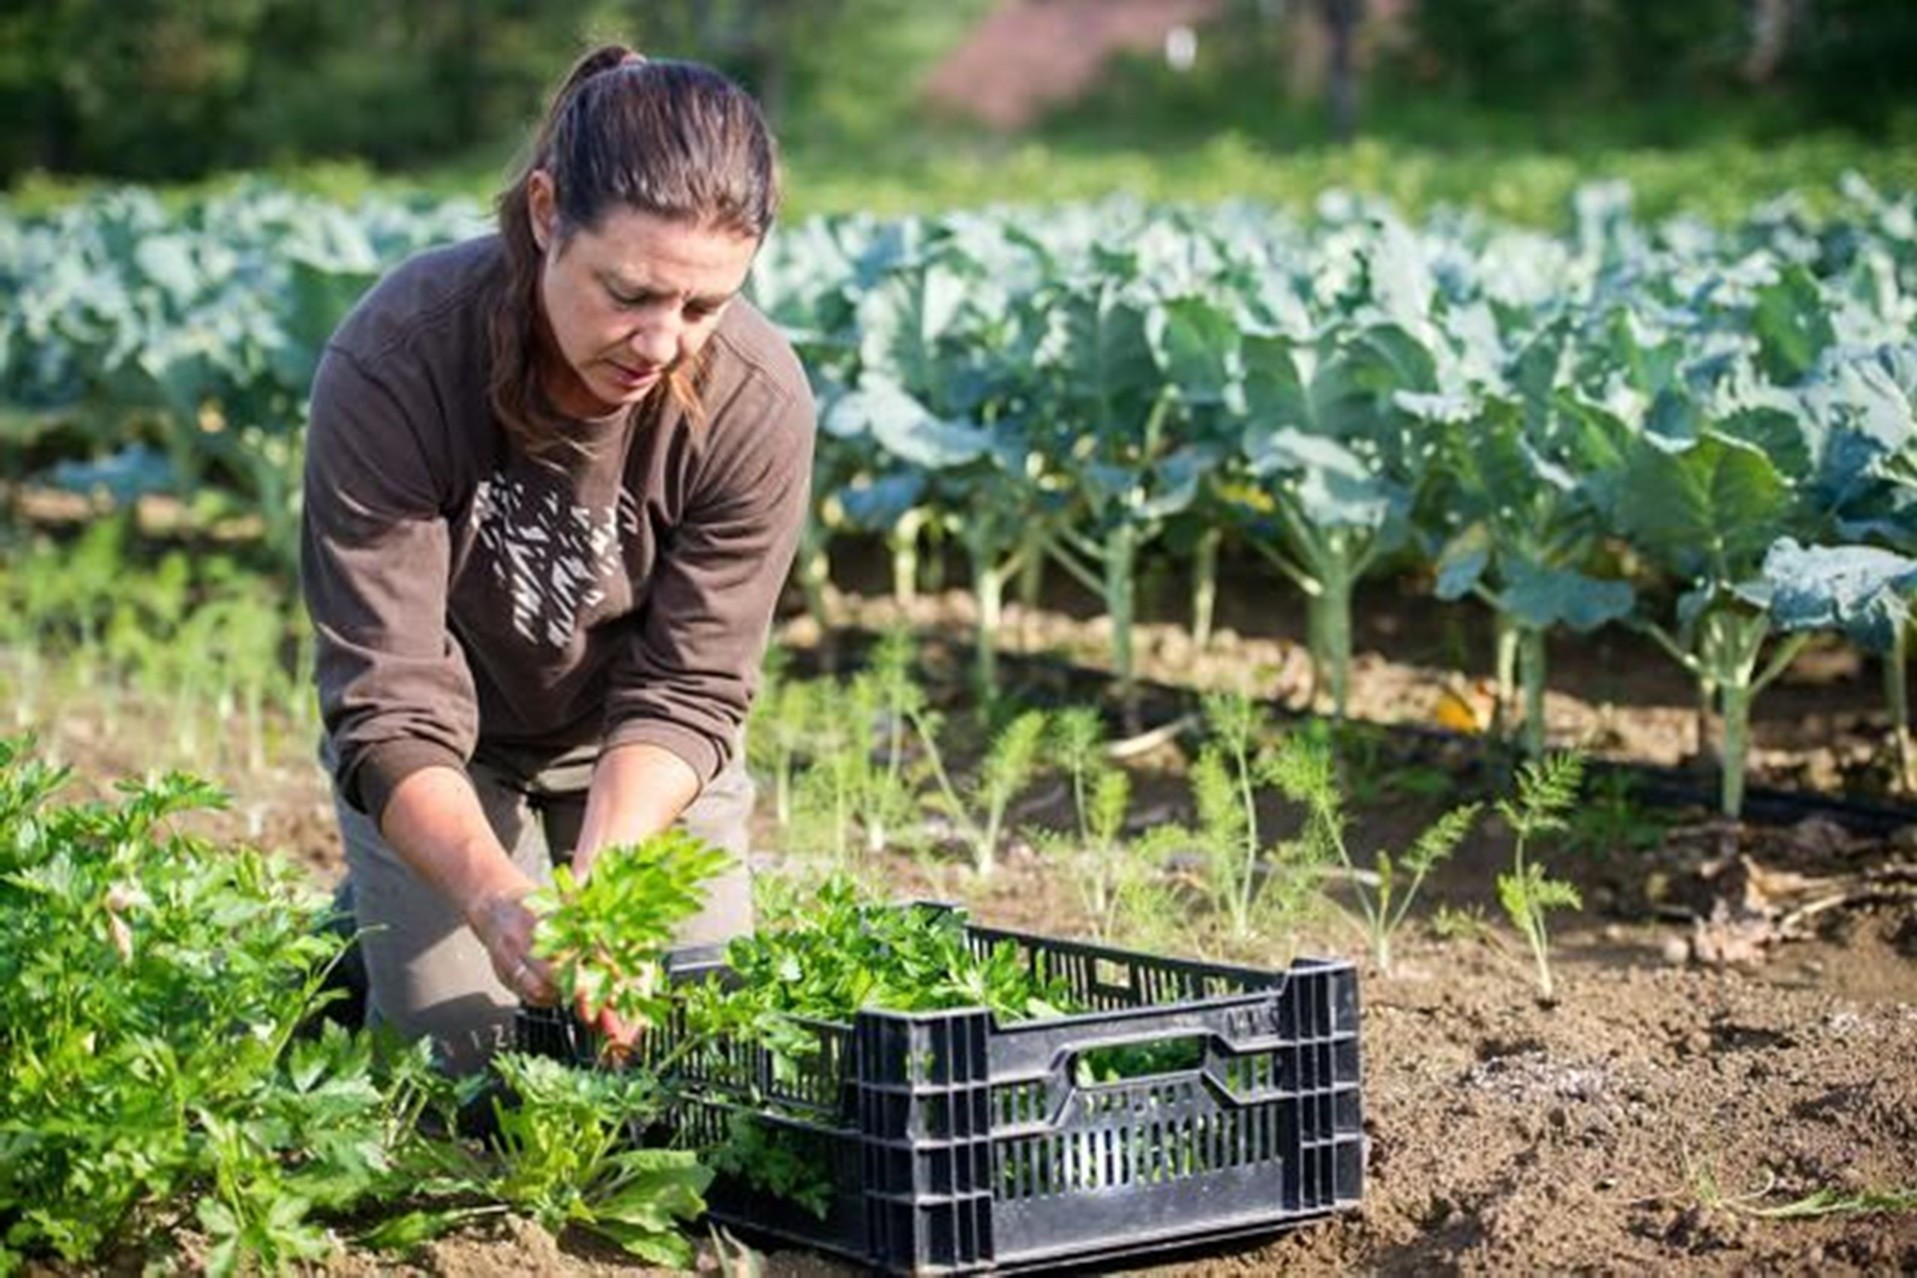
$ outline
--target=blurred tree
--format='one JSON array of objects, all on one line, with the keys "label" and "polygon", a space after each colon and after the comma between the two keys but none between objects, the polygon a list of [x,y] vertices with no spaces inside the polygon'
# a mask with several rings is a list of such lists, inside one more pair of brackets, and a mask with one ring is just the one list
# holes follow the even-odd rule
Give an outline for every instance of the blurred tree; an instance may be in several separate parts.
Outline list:
[{"label": "blurred tree", "polygon": [[[143,179],[185,178],[218,168],[347,156],[395,167],[495,151],[525,134],[557,76],[592,39],[623,37],[654,53],[714,62],[756,90],[788,143],[870,148],[913,133],[922,74],[994,6],[989,0],[507,0],[5,0],[0,14],[0,181],[32,168]],[[1370,79],[1366,116],[1434,130],[1577,131],[1627,116],[1682,141],[1724,108],[1758,104],[1783,125],[1833,124],[1880,136],[1908,136],[1917,126],[1917,0],[1226,0],[1193,70],[1131,67],[1123,89],[1084,109],[1088,125],[1125,138],[1236,127],[1253,136],[1319,133],[1321,122],[1298,128],[1299,96],[1326,101],[1339,136],[1357,128],[1360,71]]]},{"label": "blurred tree", "polygon": [[260,34],[249,97],[252,109],[235,143],[245,162],[290,160],[313,155],[350,156],[389,166],[438,160],[518,136],[535,123],[547,94],[586,43],[582,34],[594,12],[587,0],[544,0],[537,6],[518,0],[392,0],[366,7],[317,4],[309,0],[268,0],[272,10]]},{"label": "blurred tree", "polygon": [[989,8],[993,0],[955,0],[935,6],[903,0],[421,0],[343,3],[332,0],[12,0],[0,9],[0,109],[12,125],[0,139],[0,179],[31,168],[155,179],[188,177],[211,169],[324,156],[361,158],[383,165],[431,162],[518,137],[536,120],[544,97],[574,57],[598,39],[626,39],[653,53],[712,61],[754,88],[783,132],[853,142],[881,137],[914,111],[919,73]]},{"label": "blurred tree", "polygon": [[[13,125],[0,142],[0,162],[8,172],[31,166],[62,170],[85,169],[139,176],[162,176],[188,161],[193,139],[218,136],[228,128],[241,103],[251,57],[250,48],[267,0],[206,0],[190,5],[170,0],[35,0],[0,13],[0,107]],[[157,154],[151,144],[161,134],[177,141]]]},{"label": "blurred tree", "polygon": [[630,23],[638,45],[668,56],[693,58],[719,66],[752,88],[775,128],[782,126],[790,110],[794,70],[812,33],[830,29],[847,5],[847,0],[813,0],[802,4],[792,0],[670,0],[632,5]]},{"label": "blurred tree", "polygon": [[186,178],[213,168],[319,156],[359,156],[382,164],[433,159],[498,138],[532,118],[542,94],[575,50],[584,0],[388,0],[378,5],[350,5],[301,0],[33,0],[0,13],[0,107],[16,125],[0,139],[0,177],[33,167],[147,179]]},{"label": "blurred tree", "polygon": [[1661,102],[1701,110],[1737,96],[1763,95],[1788,107],[1799,124],[1844,126],[1867,134],[1886,135],[1917,106],[1917,5],[1908,0],[1565,0],[1417,0],[1411,19],[1413,38],[1407,70],[1428,89],[1455,93],[1480,104],[1511,109],[1611,108]]},{"label": "blurred tree", "polygon": [[1487,105],[1522,109],[1550,104],[1615,103],[1732,83],[1750,41],[1747,0],[1580,0],[1420,0],[1411,12],[1413,57],[1425,83]]},{"label": "blurred tree", "polygon": [[1871,136],[1910,135],[1917,122],[1917,8],[1911,0],[1802,0],[1785,64],[1787,77],[1801,85],[1816,117],[1836,122]]},{"label": "blurred tree", "polygon": [[896,130],[916,112],[918,86],[925,71],[995,5],[996,0],[952,0],[932,6],[911,0],[627,0],[627,23],[641,47],[712,62],[740,79],[757,94],[777,130],[787,136],[843,142],[870,142]]}]

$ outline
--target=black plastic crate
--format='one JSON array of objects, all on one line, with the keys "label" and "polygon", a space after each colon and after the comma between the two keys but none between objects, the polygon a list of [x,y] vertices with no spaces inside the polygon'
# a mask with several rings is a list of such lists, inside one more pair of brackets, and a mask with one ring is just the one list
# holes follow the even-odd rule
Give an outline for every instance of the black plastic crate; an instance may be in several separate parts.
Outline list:
[{"label": "black plastic crate", "polygon": [[[894,1273],[950,1273],[1091,1261],[1289,1228],[1356,1205],[1363,1187],[1358,995],[1355,969],[1347,962],[1301,958],[1283,972],[1182,961],[967,924],[968,942],[981,953],[1009,941],[1043,979],[1061,979],[1090,1013],[1006,1025],[979,1009],[928,1013],[859,1012],[851,1023],[806,1022],[820,1049],[795,1065],[752,1043],[724,1043],[678,1060],[671,1070],[678,1096],[671,1121],[679,1136],[700,1145],[721,1138],[738,1115],[759,1124],[789,1152],[831,1171],[832,1193],[825,1216],[722,1176],[708,1195],[711,1217],[731,1227],[816,1247]],[[568,1013],[526,1008],[518,1023],[521,1049],[584,1062],[594,1055],[586,1033]],[[1078,1065],[1090,1052],[1154,1045],[1184,1057],[1164,1073],[1089,1083]],[[675,964],[676,979],[696,979],[724,969],[709,955]],[[657,1060],[679,1040],[671,1026],[643,1043],[640,1058]]]}]

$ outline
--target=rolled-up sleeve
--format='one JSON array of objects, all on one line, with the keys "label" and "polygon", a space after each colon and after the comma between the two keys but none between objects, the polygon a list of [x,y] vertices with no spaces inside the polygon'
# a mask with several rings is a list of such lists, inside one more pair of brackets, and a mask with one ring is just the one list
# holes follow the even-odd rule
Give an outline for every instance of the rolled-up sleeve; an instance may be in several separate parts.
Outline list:
[{"label": "rolled-up sleeve", "polygon": [[473,681],[463,654],[446,624],[451,540],[426,439],[399,395],[345,351],[333,347],[323,358],[314,383],[305,465],[301,561],[302,592],[317,638],[317,686],[322,717],[335,760],[335,778],[347,800],[378,819],[395,788],[408,774],[436,763],[463,768],[477,740],[477,714]]},{"label": "rolled-up sleeve", "polygon": [[683,759],[704,782],[716,776],[730,761],[756,687],[772,620],[797,548],[809,498],[815,426],[814,404],[802,381],[796,390],[759,378],[721,410],[729,416],[704,427],[714,433],[712,446],[701,460],[684,517],[660,553],[630,640],[611,671],[605,744],[655,743]]}]

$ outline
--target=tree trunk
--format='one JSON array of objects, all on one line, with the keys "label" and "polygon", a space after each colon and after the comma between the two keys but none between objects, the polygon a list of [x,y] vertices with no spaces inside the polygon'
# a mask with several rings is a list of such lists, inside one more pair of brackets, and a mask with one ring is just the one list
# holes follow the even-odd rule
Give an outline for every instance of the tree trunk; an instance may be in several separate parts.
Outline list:
[{"label": "tree trunk", "polygon": [[1357,134],[1358,90],[1355,54],[1356,33],[1364,12],[1364,0],[1323,0],[1323,13],[1330,41],[1330,62],[1327,88],[1333,141],[1349,143]]}]

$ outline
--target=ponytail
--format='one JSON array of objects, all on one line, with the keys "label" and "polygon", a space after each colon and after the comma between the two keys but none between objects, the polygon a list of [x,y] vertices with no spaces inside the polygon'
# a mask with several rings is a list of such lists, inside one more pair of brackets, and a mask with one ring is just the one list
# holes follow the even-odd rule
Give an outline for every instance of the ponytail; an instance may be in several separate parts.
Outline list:
[{"label": "ponytail", "polygon": [[[531,175],[542,170],[552,179],[558,215],[553,233],[559,243],[579,230],[595,228],[610,209],[624,207],[700,228],[763,239],[777,212],[779,189],[774,145],[758,107],[740,87],[711,69],[689,63],[649,59],[624,45],[608,43],[580,57],[558,89],[516,175],[495,202],[506,262],[489,331],[491,365],[488,392],[494,414],[511,437],[536,457],[568,442],[562,419],[549,402],[541,382],[542,338],[539,286],[544,255],[534,234],[530,201]],[[674,369],[667,376],[668,394],[695,419],[700,421],[700,370]]]}]

